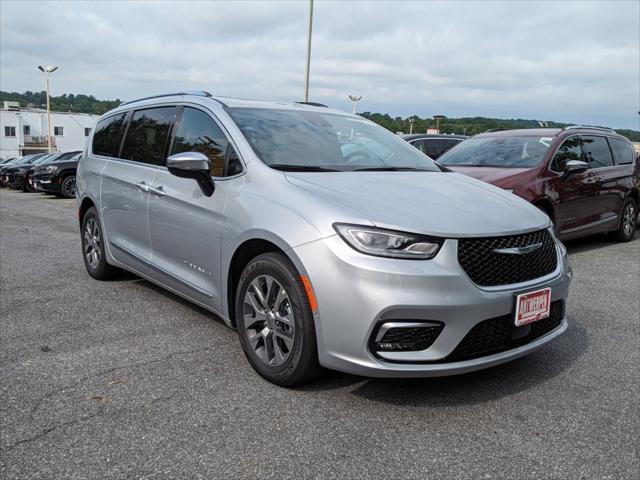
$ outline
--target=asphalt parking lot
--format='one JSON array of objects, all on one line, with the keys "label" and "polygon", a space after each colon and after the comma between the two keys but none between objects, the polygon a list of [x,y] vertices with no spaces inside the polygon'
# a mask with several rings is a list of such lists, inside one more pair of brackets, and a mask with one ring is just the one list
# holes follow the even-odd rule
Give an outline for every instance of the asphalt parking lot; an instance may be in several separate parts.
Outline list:
[{"label": "asphalt parking lot", "polygon": [[376,380],[330,372],[314,384],[289,391],[262,380],[246,362],[234,332],[214,316],[132,275],[112,282],[98,282],[88,277],[81,258],[75,201],[5,190],[0,190],[0,427],[0,478],[47,478],[415,478],[635,478],[640,468],[639,453],[640,238],[626,244],[610,243],[604,235],[569,243],[574,282],[568,308],[571,325],[564,337],[530,356],[500,367],[456,377],[418,380]]}]

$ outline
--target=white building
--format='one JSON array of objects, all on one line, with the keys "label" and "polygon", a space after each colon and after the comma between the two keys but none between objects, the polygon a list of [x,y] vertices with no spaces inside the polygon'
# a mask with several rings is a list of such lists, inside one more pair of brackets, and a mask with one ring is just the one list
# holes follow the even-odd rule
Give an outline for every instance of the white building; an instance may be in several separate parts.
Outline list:
[{"label": "white building", "polygon": [[[0,158],[11,158],[33,153],[47,152],[47,110],[28,108],[21,108],[17,102],[4,102],[4,108],[0,108]],[[83,150],[87,139],[99,116],[89,114],[65,112],[51,112],[52,151]]]}]

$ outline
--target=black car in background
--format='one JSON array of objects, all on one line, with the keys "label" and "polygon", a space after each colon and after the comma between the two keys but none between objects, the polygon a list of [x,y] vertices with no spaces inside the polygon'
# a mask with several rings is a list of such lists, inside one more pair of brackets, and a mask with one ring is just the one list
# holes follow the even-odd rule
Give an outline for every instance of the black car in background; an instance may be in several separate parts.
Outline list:
[{"label": "black car in background", "polygon": [[0,163],[0,188],[4,187],[3,178],[3,173],[5,169],[14,164],[20,159],[18,158],[10,158],[8,159],[3,159]]},{"label": "black car in background", "polygon": [[33,164],[42,158],[51,155],[47,153],[28,155],[21,158],[18,161],[4,169],[2,173],[2,182],[11,188],[22,189],[26,191],[27,187],[26,184],[26,180],[28,173],[31,169]]},{"label": "black car in background", "polygon": [[40,192],[51,193],[67,198],[74,198],[76,186],[76,171],[82,151],[74,151],[72,152],[66,152],[57,158],[37,166],[34,171],[31,177],[32,185],[35,190]]},{"label": "black car in background", "polygon": [[402,134],[400,137],[420,150],[432,159],[436,160],[443,154],[464,140],[468,138],[467,136],[459,135],[425,134]]}]

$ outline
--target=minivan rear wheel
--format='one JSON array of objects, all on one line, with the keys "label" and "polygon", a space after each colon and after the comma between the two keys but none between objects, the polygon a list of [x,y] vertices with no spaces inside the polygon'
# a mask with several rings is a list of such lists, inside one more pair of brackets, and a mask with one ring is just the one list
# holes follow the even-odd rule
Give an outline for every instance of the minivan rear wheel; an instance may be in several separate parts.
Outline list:
[{"label": "minivan rear wheel", "polygon": [[623,242],[628,242],[633,238],[638,218],[638,213],[637,206],[633,198],[628,198],[623,208],[620,219],[620,224],[618,230],[613,233],[614,238],[618,241]]},{"label": "minivan rear wheel", "polygon": [[277,253],[266,253],[252,259],[242,272],[238,285],[235,306],[236,325],[243,350],[252,367],[263,377],[273,383],[282,386],[293,386],[307,382],[317,377],[322,371],[318,358],[314,319],[306,292],[300,276],[292,262],[284,255]]},{"label": "minivan rear wheel", "polygon": [[81,239],[84,263],[89,274],[94,278],[100,280],[108,280],[114,278],[120,273],[120,269],[111,265],[106,262],[105,247],[101,224],[95,207],[91,207],[86,212],[82,222]]}]

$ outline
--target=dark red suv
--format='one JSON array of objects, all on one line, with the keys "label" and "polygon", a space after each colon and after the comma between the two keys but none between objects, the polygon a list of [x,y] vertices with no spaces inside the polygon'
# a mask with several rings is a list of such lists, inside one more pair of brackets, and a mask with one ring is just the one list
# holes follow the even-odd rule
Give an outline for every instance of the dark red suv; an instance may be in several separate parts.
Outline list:
[{"label": "dark red suv", "polygon": [[455,171],[469,175],[507,190],[529,201],[547,213],[553,221],[558,235],[563,241],[600,232],[613,232],[619,241],[632,240],[638,217],[640,174],[639,162],[632,144],[629,140],[610,129],[587,127],[568,127],[564,129],[539,129],[492,131],[477,135],[459,144],[440,157],[439,163]]}]

